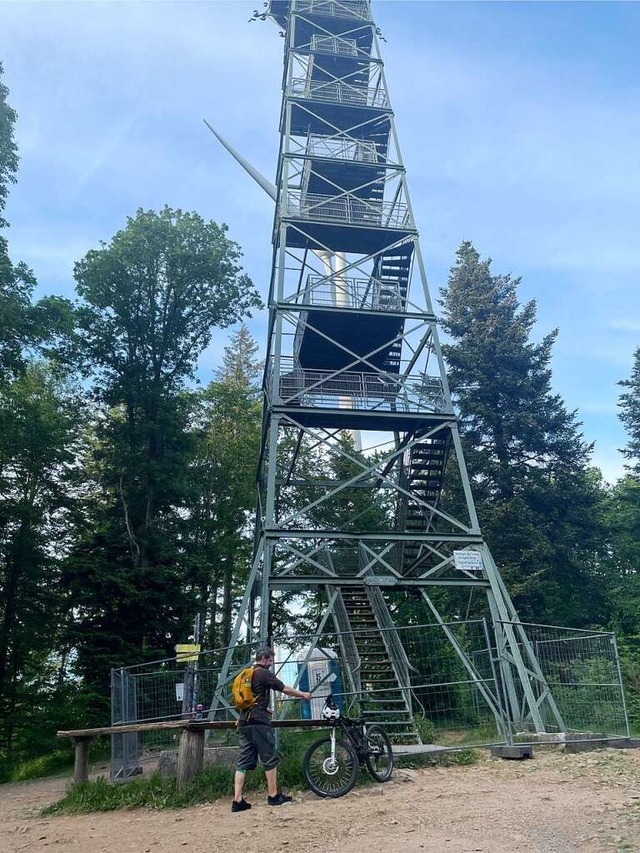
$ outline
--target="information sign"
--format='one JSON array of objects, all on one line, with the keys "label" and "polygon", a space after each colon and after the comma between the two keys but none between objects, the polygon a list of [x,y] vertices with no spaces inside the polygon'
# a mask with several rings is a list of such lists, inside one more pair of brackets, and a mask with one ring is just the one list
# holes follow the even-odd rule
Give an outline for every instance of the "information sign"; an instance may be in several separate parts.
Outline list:
[{"label": "information sign", "polygon": [[457,550],[453,552],[454,562],[456,569],[466,571],[483,571],[483,566],[482,557],[479,551],[471,550]]}]

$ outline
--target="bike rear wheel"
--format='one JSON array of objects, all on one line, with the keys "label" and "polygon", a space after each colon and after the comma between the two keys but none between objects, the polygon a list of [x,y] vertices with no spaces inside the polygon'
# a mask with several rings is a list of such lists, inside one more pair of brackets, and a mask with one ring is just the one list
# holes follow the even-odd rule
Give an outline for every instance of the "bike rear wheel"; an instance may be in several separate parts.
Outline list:
[{"label": "bike rear wheel", "polygon": [[354,787],[357,777],[359,766],[357,754],[349,742],[335,738],[335,755],[332,757],[332,737],[325,737],[310,746],[304,756],[302,767],[304,776],[309,786],[318,796],[336,798],[344,795]]},{"label": "bike rear wheel", "polygon": [[394,761],[391,743],[385,729],[378,725],[373,725],[367,728],[363,744],[365,764],[370,775],[378,782],[385,782],[390,779],[393,771]]}]

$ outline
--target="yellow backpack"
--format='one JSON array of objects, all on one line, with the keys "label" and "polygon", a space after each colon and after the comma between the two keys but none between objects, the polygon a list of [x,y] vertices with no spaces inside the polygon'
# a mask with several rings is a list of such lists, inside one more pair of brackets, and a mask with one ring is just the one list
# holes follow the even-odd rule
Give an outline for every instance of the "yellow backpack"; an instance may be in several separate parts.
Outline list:
[{"label": "yellow backpack", "polygon": [[253,666],[248,666],[240,671],[233,681],[231,690],[232,700],[237,710],[241,711],[245,711],[251,708],[256,703],[257,698],[253,692],[251,684],[252,677],[254,670]]}]

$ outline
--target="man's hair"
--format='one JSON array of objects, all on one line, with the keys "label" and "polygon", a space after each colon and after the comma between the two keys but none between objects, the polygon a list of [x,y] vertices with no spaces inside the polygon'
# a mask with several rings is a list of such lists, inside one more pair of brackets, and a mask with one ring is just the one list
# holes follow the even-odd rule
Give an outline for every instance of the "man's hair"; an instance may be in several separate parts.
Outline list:
[{"label": "man's hair", "polygon": [[256,662],[268,657],[274,658],[274,651],[269,647],[263,646],[265,647],[259,647],[256,651],[255,658]]}]

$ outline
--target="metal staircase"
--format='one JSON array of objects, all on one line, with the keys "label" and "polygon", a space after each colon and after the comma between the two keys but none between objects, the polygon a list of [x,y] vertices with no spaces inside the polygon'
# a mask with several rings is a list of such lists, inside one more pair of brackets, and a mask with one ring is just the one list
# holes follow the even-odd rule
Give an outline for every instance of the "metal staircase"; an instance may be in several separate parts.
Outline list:
[{"label": "metal staircase", "polygon": [[401,643],[394,656],[390,633],[394,632],[393,627],[382,628],[371,600],[372,589],[360,586],[343,586],[340,590],[350,629],[354,637],[359,656],[359,677],[363,696],[362,703],[363,716],[372,721],[382,722],[395,743],[419,743],[419,738],[413,719],[406,657],[402,660]]},{"label": "metal staircase", "polygon": [[[393,306],[398,310],[404,309],[406,305],[407,295],[413,251],[413,243],[409,242],[391,251],[383,253],[375,262],[373,276],[378,285],[380,307]],[[400,369],[402,349],[402,340],[400,336],[389,348],[383,366],[387,372],[398,373]],[[403,328],[400,323],[399,331]]]},{"label": "metal staircase", "polygon": [[451,442],[449,433],[421,440],[410,448],[408,463],[403,473],[406,490],[434,508],[430,512],[406,497],[399,508],[399,526],[410,533],[415,534],[416,538],[403,544],[401,563],[403,575],[410,576],[419,560],[422,550],[419,535],[428,533],[434,523],[435,512],[440,501],[445,471]]}]

